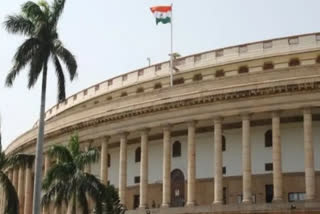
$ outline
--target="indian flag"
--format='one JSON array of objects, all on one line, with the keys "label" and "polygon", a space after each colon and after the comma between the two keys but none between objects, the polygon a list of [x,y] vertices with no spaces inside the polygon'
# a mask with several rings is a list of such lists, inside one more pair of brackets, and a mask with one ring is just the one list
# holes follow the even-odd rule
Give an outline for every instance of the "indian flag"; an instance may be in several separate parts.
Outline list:
[{"label": "indian flag", "polygon": [[156,24],[158,24],[160,22],[164,24],[171,23],[172,10],[172,6],[155,6],[150,8],[152,13],[153,13],[156,19]]}]

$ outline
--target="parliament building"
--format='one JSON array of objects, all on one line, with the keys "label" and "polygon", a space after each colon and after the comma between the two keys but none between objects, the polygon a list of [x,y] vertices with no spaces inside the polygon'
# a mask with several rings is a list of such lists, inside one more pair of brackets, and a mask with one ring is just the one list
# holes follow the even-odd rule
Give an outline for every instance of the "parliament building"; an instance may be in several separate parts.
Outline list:
[{"label": "parliament building", "polygon": [[[313,33],[232,46],[174,59],[173,85],[170,84],[170,62],[164,62],[129,72],[86,88],[47,110],[45,117],[44,171],[48,170],[53,161],[45,154],[52,144],[67,144],[71,135],[78,133],[82,149],[94,147],[100,150],[100,160],[89,167],[89,171],[107,184],[112,184],[118,189],[121,203],[126,206],[128,214],[185,214],[246,213],[320,213],[320,33]],[[16,189],[20,200],[20,213],[29,214],[32,203],[33,169],[16,168],[7,172]],[[14,140],[6,150],[7,154],[23,153],[35,154],[36,141],[38,128],[37,122],[32,128]],[[45,210],[45,214],[58,214],[56,208]]]}]

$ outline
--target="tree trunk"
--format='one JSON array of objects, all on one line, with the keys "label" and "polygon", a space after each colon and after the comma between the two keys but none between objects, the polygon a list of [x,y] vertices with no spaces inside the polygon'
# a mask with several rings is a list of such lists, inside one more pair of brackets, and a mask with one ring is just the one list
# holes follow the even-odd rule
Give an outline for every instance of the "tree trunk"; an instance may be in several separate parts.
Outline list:
[{"label": "tree trunk", "polygon": [[47,74],[47,59],[44,64],[43,71],[42,76],[43,74],[42,83],[41,100],[40,113],[40,117],[38,127],[38,134],[36,150],[35,165],[35,172],[34,187],[33,214],[40,214],[41,205],[40,201],[41,199],[41,195],[42,171],[43,155],[44,133],[44,123],[46,94]]}]

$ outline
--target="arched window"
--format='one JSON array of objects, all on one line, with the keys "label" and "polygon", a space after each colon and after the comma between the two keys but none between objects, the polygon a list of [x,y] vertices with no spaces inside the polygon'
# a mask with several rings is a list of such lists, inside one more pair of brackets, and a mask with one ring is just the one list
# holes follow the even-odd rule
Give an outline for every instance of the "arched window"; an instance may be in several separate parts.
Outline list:
[{"label": "arched window", "polygon": [[239,74],[248,73],[249,71],[249,70],[248,66],[241,66],[238,71]]},{"label": "arched window", "polygon": [[298,58],[294,58],[290,60],[289,65],[290,67],[299,66],[300,64],[300,60]]},{"label": "arched window", "polygon": [[203,78],[202,74],[195,74],[193,77],[193,81],[201,81]]},{"label": "arched window", "polygon": [[174,79],[173,81],[173,85],[177,85],[184,84],[184,78],[182,77],[180,78]]},{"label": "arched window", "polygon": [[161,83],[157,83],[154,85],[154,89],[161,89],[162,88],[162,84]]},{"label": "arched window", "polygon": [[111,165],[111,157],[109,153],[107,156],[107,164],[109,168]]},{"label": "arched window", "polygon": [[226,140],[225,136],[222,136],[222,151],[226,151]]},{"label": "arched window", "polygon": [[136,92],[137,93],[143,93],[144,92],[144,88],[140,87],[139,87]]},{"label": "arched window", "polygon": [[140,163],[141,159],[141,149],[139,146],[135,151],[135,161],[136,163]]},{"label": "arched window", "polygon": [[175,141],[173,145],[173,151],[172,156],[175,157],[180,157],[181,155],[181,143],[179,141]]},{"label": "arched window", "polygon": [[263,66],[263,70],[270,70],[274,69],[274,64],[271,62],[265,62]]},{"label": "arched window", "polygon": [[265,134],[265,147],[272,147],[272,130],[268,130]]},{"label": "arched window", "polygon": [[225,73],[223,69],[219,69],[221,70],[217,70],[215,74],[216,79],[217,78],[226,76],[225,75]]}]

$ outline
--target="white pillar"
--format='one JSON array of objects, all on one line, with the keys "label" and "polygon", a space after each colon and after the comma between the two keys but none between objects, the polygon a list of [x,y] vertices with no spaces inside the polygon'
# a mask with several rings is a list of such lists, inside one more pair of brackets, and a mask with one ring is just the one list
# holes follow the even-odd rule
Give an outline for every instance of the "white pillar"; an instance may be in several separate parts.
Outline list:
[{"label": "white pillar", "polygon": [[18,189],[18,173],[19,171],[18,170],[20,169],[14,168],[13,169],[13,186],[14,186],[17,193]]},{"label": "white pillar", "polygon": [[273,169],[273,178],[274,192],[274,196],[273,200],[274,202],[278,202],[283,200],[283,187],[282,168],[281,147],[280,123],[280,119],[279,112],[273,112],[272,115],[272,149]]},{"label": "white pillar", "polygon": [[104,185],[107,185],[108,183],[108,144],[110,137],[106,137],[102,139],[101,146],[101,167],[100,172],[101,180]]},{"label": "white pillar", "polygon": [[19,213],[22,214],[24,213],[24,201],[25,185],[25,173],[24,173],[25,171],[24,166],[20,166],[19,171],[18,188],[19,207]]},{"label": "white pillar", "polygon": [[168,126],[163,127],[163,186],[162,207],[169,207],[171,202],[171,149],[171,132],[169,124]]},{"label": "white pillar", "polygon": [[24,213],[27,214],[32,213],[33,194],[33,181],[32,170],[32,166],[26,166],[26,170],[25,191],[25,200]]},{"label": "white pillar", "polygon": [[306,199],[307,200],[314,200],[315,198],[316,185],[315,184],[315,179],[314,158],[314,152],[312,136],[312,116],[311,109],[305,109],[303,113],[304,113],[304,148],[305,178]]},{"label": "white pillar", "polygon": [[141,131],[141,154],[140,173],[140,208],[146,208],[148,207],[148,203],[147,201],[148,197],[147,192],[148,194],[148,134],[149,130],[147,129]]},{"label": "white pillar", "polygon": [[251,203],[252,201],[252,181],[251,160],[251,151],[250,130],[250,116],[248,115],[243,115],[242,118],[242,160],[243,180],[243,203]]},{"label": "white pillar", "polygon": [[195,140],[196,128],[196,121],[192,121],[188,123],[188,178],[187,182],[188,186],[187,202],[186,206],[194,206],[195,204],[195,195],[196,175],[196,144]]},{"label": "white pillar", "polygon": [[126,205],[126,197],[127,179],[127,139],[128,133],[122,133],[120,137],[120,153],[119,178],[119,194],[120,202],[122,205]]},{"label": "white pillar", "polygon": [[223,202],[223,175],[222,171],[223,165],[222,144],[222,119],[217,117],[214,121],[214,151],[215,167],[214,188],[214,204],[222,204]]}]

